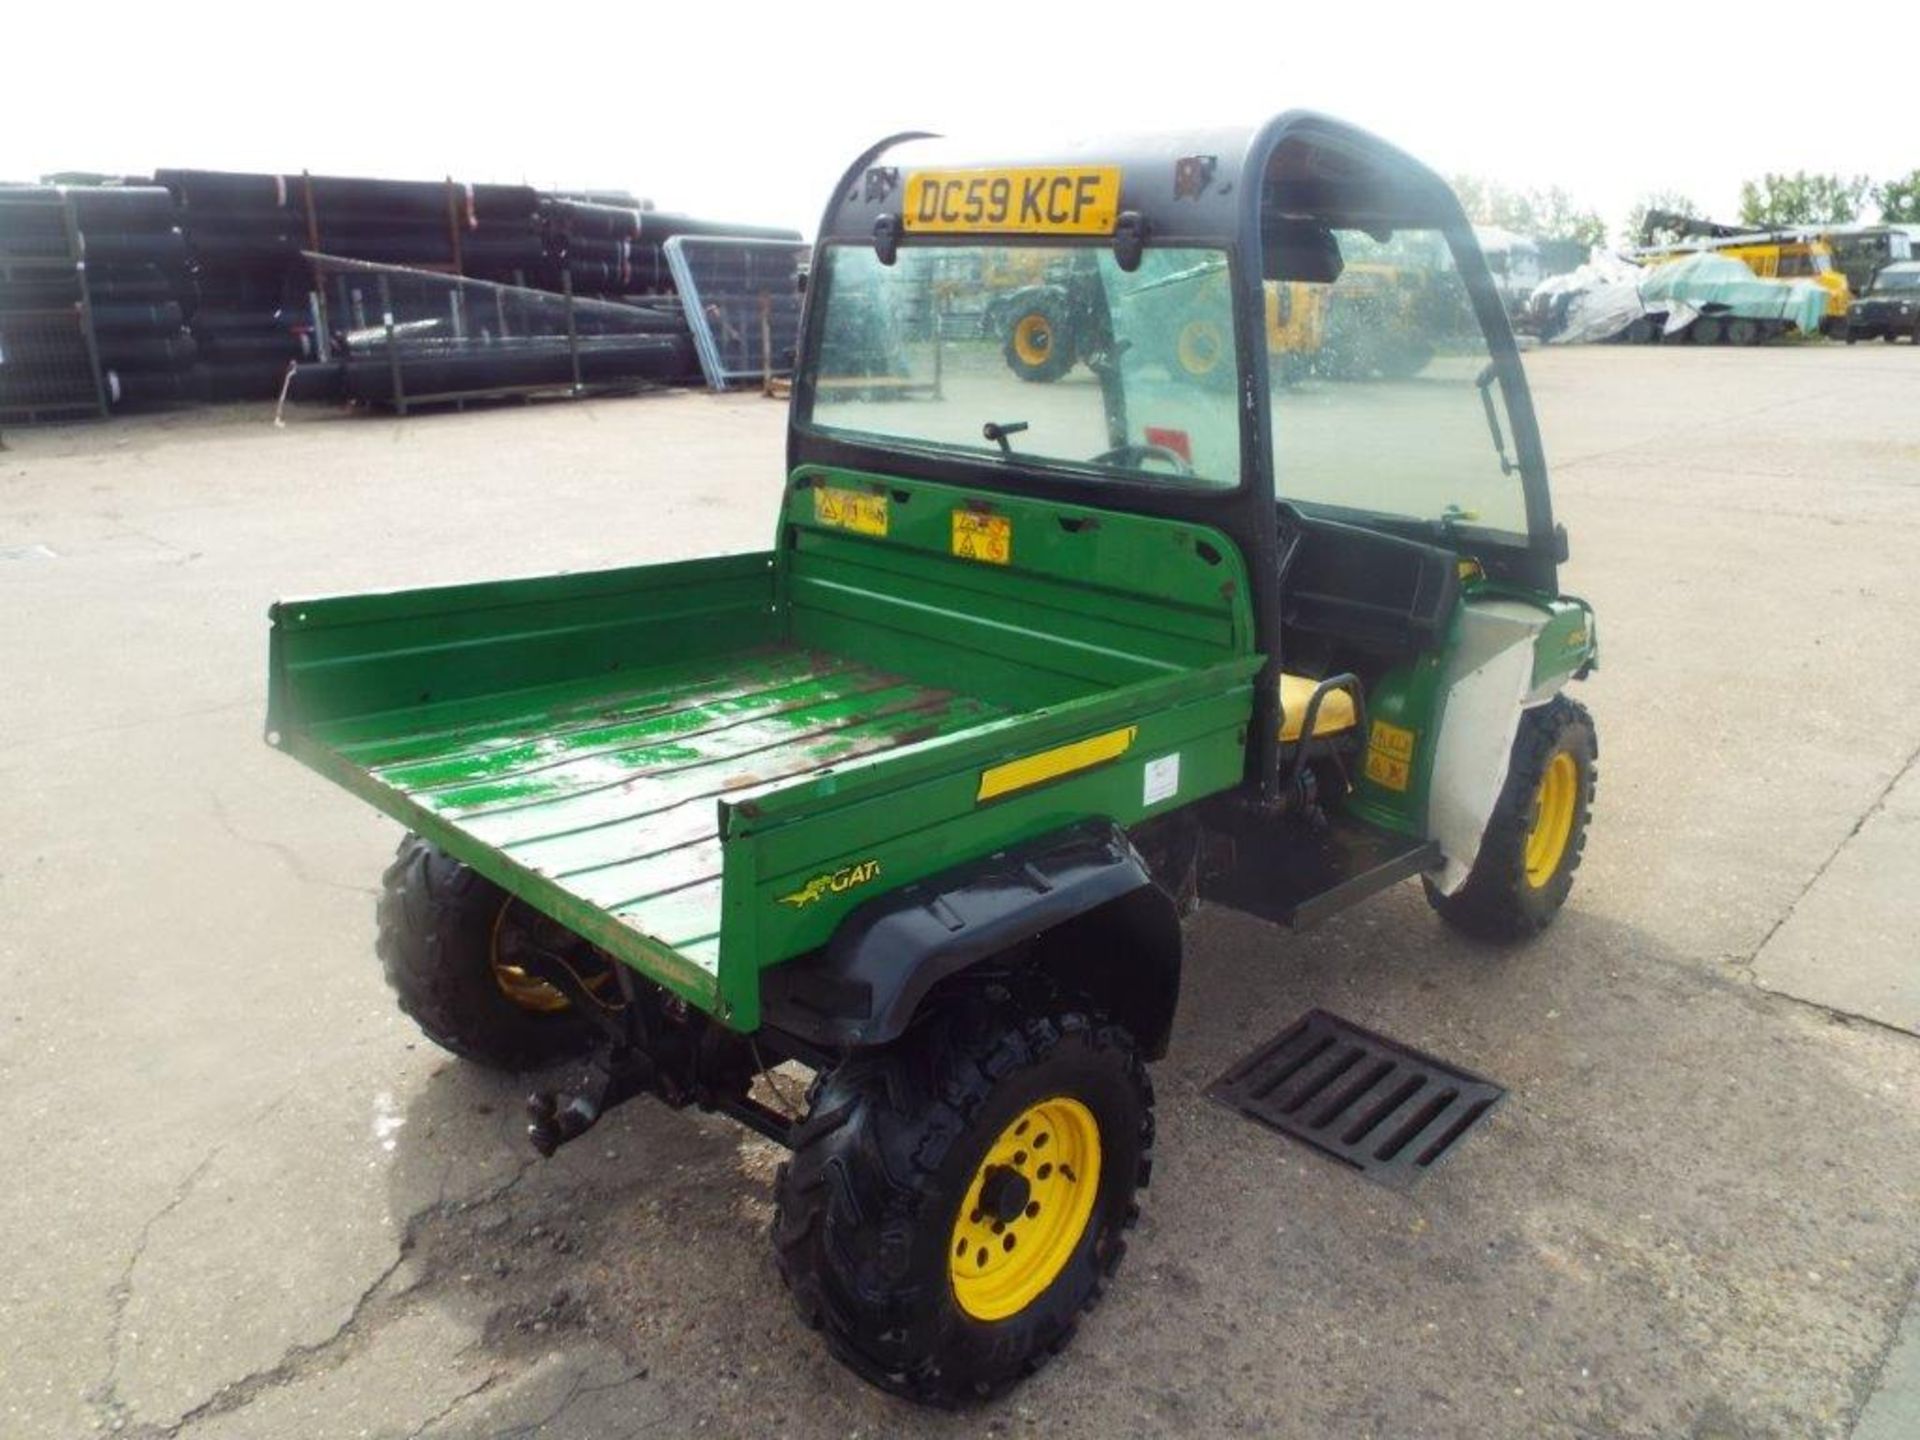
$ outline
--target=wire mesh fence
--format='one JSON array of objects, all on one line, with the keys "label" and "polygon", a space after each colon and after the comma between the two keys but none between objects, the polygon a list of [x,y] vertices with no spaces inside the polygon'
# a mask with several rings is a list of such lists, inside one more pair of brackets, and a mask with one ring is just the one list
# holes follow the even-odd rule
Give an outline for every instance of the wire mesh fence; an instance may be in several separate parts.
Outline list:
[{"label": "wire mesh fence", "polygon": [[104,414],[105,406],[88,309],[87,279],[72,211],[60,189],[37,186],[0,186],[0,421],[57,420]]},{"label": "wire mesh fence", "polygon": [[80,308],[76,305],[64,314],[49,312],[26,314],[0,312],[0,419],[19,421],[74,418],[100,414],[101,408],[98,373],[89,352]]}]

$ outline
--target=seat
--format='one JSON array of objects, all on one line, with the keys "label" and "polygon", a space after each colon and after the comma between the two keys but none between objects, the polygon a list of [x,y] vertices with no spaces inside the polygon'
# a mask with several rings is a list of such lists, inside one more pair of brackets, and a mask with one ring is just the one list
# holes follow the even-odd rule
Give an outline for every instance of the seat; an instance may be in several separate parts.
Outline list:
[{"label": "seat", "polygon": [[[1280,698],[1282,718],[1280,740],[1284,745],[1300,740],[1310,700],[1320,681],[1313,677],[1282,672],[1280,686]],[[1329,690],[1323,697],[1315,717],[1314,738],[1329,736],[1353,729],[1356,724],[1356,711],[1353,696],[1345,689]]]}]

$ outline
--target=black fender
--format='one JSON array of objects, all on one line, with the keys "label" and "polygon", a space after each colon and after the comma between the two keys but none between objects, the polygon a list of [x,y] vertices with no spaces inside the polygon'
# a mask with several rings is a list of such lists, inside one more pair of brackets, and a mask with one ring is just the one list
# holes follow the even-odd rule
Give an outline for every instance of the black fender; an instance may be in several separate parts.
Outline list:
[{"label": "black fender", "polygon": [[1107,820],[1079,824],[908,885],[852,911],[824,948],[766,972],[761,983],[764,1023],[825,1051],[866,1048],[892,1042],[903,1034],[937,984],[981,962],[1030,946],[1024,959],[1045,968],[1128,1027],[1149,1059],[1164,1055],[1178,993],[1181,952],[1179,907],[1121,828]]}]

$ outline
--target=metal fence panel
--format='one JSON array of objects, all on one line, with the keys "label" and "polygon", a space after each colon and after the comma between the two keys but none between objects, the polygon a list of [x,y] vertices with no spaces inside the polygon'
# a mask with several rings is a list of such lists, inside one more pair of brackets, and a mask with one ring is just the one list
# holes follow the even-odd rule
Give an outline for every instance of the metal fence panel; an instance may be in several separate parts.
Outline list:
[{"label": "metal fence panel", "polygon": [[663,247],[706,380],[713,390],[724,391],[731,380],[792,376],[799,340],[801,297],[797,276],[810,247],[800,242],[678,235],[667,240]]}]

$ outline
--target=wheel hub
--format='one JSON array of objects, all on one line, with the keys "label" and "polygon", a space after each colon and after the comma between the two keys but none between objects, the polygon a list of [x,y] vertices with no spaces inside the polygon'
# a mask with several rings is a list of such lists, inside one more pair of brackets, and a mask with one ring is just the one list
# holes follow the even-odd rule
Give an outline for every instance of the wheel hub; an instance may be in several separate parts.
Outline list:
[{"label": "wheel hub", "polygon": [[992,1168],[981,1188],[981,1210],[1003,1223],[1009,1223],[1021,1217],[1032,1197],[1032,1183],[1016,1169],[1006,1166]]},{"label": "wheel hub", "polygon": [[1040,315],[1029,315],[1022,318],[1014,330],[1014,343],[1016,352],[1025,364],[1038,365],[1045,363],[1050,353],[1051,341],[1051,329],[1045,317]]},{"label": "wheel hub", "polygon": [[1544,888],[1558,870],[1571,838],[1579,802],[1580,772],[1574,757],[1565,751],[1555,753],[1543,773],[1533,800],[1531,823],[1524,847],[1524,864],[1527,883],[1534,889]]},{"label": "wheel hub", "polygon": [[995,1321],[1017,1314],[1040,1297],[1068,1265],[1084,1237],[1098,1195],[1102,1160],[1099,1126],[1092,1112],[1079,1100],[1059,1095],[1030,1106],[1004,1128],[983,1157],[963,1196],[949,1239],[949,1273],[954,1295],[962,1310],[979,1320]]},{"label": "wheel hub", "polygon": [[489,963],[496,984],[509,1001],[522,1009],[538,1014],[558,1014],[571,1008],[571,1002],[565,993],[515,962],[513,940],[519,938],[508,933],[507,919],[516,902],[510,895],[496,914],[489,936]]}]

